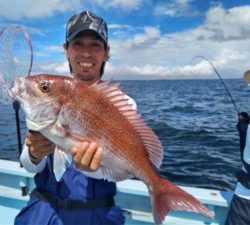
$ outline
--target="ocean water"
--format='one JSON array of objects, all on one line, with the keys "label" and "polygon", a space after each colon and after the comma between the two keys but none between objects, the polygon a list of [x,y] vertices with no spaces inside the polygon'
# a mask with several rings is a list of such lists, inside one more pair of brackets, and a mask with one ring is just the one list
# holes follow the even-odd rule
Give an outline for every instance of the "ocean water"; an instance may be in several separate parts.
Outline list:
[{"label": "ocean water", "polygon": [[[235,175],[236,171],[240,168],[240,160],[239,139],[236,127],[238,118],[237,113],[220,80],[159,80],[155,81],[121,81],[121,89],[136,100],[139,112],[144,120],[155,132],[159,137],[164,147],[164,159],[160,171],[161,175],[180,185],[210,188],[222,190],[233,190],[236,182]],[[6,105],[0,104],[0,158],[12,160],[18,160],[18,151],[16,135],[15,115],[11,105]],[[246,86],[242,80],[238,79],[224,80],[240,111],[245,111],[250,113],[250,88]],[[21,110],[20,115],[21,124],[22,140],[24,140],[26,130],[24,116]]]}]

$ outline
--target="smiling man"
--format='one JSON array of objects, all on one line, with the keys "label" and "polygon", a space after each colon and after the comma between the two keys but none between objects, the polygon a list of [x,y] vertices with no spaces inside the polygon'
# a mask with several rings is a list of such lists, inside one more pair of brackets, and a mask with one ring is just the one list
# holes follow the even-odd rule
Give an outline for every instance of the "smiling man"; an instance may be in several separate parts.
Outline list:
[{"label": "smiling man", "polygon": [[108,38],[106,22],[101,18],[97,16],[90,12],[86,12],[72,17],[71,18],[68,23],[66,34],[66,42],[64,45],[65,54],[67,55],[69,62],[71,70],[75,78],[83,80],[88,83],[92,83],[100,79],[104,71],[105,62],[108,60],[109,54]]},{"label": "smiling man", "polygon": [[[28,171],[36,173],[35,179],[36,187],[32,192],[28,204],[17,216],[15,220],[15,225],[25,225],[31,224],[48,225],[84,225],[119,225],[124,224],[124,217],[121,209],[114,204],[114,196],[116,193],[116,186],[114,182],[110,182],[103,180],[100,168],[103,150],[96,142],[83,142],[80,146],[76,146],[71,149],[73,163],[67,167],[59,182],[53,173],[55,145],[38,132],[27,131],[25,143],[21,157],[21,161],[23,165]],[[101,78],[104,71],[105,63],[108,59],[109,55],[108,36],[107,24],[102,18],[89,11],[84,11],[79,14],[72,16],[68,22],[66,33],[66,41],[63,47],[69,62],[69,66],[73,77],[80,80],[89,85],[97,82],[101,82]]]}]

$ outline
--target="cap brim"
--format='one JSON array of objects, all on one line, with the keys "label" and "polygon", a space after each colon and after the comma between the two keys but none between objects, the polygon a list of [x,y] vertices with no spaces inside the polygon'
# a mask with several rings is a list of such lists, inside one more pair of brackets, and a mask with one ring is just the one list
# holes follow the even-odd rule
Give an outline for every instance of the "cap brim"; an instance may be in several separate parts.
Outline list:
[{"label": "cap brim", "polygon": [[83,32],[86,31],[90,31],[94,33],[99,37],[106,43],[108,42],[95,30],[88,27],[85,28],[79,29],[74,32],[67,37],[67,41],[70,42],[74,40],[77,36],[78,35]]}]

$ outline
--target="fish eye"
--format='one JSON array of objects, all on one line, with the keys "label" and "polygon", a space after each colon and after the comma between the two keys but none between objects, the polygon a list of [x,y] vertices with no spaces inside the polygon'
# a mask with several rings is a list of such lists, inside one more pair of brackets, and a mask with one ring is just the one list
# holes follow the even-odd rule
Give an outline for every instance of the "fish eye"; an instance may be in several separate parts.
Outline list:
[{"label": "fish eye", "polygon": [[49,82],[44,82],[40,83],[40,88],[42,92],[46,93],[50,91],[50,86]]}]

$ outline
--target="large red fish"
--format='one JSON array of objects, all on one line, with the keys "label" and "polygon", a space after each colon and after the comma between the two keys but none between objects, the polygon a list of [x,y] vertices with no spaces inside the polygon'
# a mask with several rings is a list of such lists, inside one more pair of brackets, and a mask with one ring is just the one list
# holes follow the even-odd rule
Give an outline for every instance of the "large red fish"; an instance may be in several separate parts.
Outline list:
[{"label": "large red fish", "polygon": [[12,90],[14,94],[21,103],[26,115],[27,127],[32,130],[39,131],[58,146],[59,151],[57,163],[54,167],[64,167],[66,158],[62,155],[69,155],[69,149],[84,140],[95,140],[104,150],[103,158],[101,164],[101,169],[104,177],[109,180],[118,181],[132,177],[136,177],[141,180],[147,185],[151,198],[154,219],[156,224],[161,224],[164,219],[166,214],[171,210],[184,210],[196,212],[211,217],[212,213],[195,198],[159,175],[156,169],[161,165],[163,156],[163,149],[160,141],[154,133],[143,121],[137,113],[128,102],[128,98],[121,91],[117,85],[109,84],[105,82],[89,86],[78,80],[64,76],[44,75],[36,75],[24,78],[20,78],[16,81]]}]

